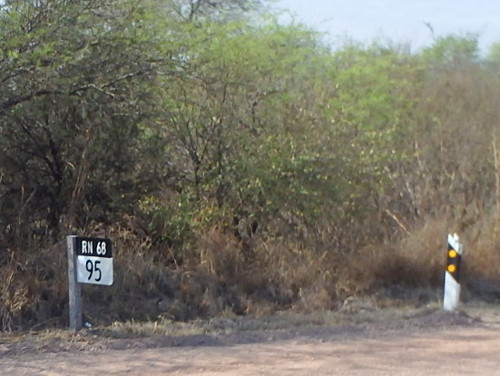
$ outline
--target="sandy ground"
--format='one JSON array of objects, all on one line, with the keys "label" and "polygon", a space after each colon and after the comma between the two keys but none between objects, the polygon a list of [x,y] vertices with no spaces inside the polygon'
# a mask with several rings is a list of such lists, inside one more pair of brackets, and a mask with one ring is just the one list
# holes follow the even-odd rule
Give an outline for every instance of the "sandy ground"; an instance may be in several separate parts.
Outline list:
[{"label": "sandy ground", "polygon": [[56,351],[11,348],[0,353],[0,375],[5,376],[36,375],[141,375],[236,375],[240,376],[269,375],[435,375],[500,375],[500,308],[493,307],[470,314],[445,315],[441,312],[430,313],[403,325],[388,322],[384,324],[336,327],[322,327],[246,333],[217,338],[200,336],[193,336],[187,340],[159,338],[153,339],[119,340],[105,346],[97,342],[86,348],[74,349],[61,347]]}]

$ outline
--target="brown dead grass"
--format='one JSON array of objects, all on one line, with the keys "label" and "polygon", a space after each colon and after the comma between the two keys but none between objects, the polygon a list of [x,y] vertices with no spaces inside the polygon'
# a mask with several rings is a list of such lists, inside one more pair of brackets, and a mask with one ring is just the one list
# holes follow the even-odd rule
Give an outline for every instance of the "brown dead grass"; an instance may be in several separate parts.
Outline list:
[{"label": "brown dead grass", "polygon": [[[330,311],[349,312],[368,305],[375,309],[411,304],[419,306],[438,301],[441,293],[446,253],[446,235],[458,226],[442,219],[431,219],[400,240],[385,244],[369,244],[353,252],[342,254],[314,243],[301,243],[294,240],[266,238],[257,236],[242,240],[216,227],[199,233],[196,245],[184,254],[184,264],[176,265],[171,249],[154,248],[147,236],[127,227],[110,227],[106,233],[90,234],[111,237],[114,243],[115,283],[112,287],[83,286],[84,321],[97,325],[135,321],[156,323],[160,320],[180,322],[203,318],[248,316],[265,317],[285,311],[310,314],[326,310]],[[0,297],[0,318],[3,331],[65,327],[67,323],[67,303],[66,260],[60,244],[42,250],[40,254],[0,266],[2,289]],[[490,232],[494,222],[484,215],[480,221],[469,227],[462,237],[465,247],[463,276],[466,298],[487,292],[489,298],[500,298],[498,261],[500,255],[492,251],[493,238]]]}]

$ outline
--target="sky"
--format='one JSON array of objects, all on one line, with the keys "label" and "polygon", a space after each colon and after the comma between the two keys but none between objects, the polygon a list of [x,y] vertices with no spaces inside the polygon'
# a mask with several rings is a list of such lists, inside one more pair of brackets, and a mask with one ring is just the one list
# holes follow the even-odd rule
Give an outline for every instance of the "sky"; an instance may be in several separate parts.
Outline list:
[{"label": "sky", "polygon": [[492,43],[500,42],[500,0],[494,0],[275,0],[273,8],[279,10],[289,10],[282,16],[285,21],[291,17],[298,21],[304,23],[316,30],[327,33],[326,40],[332,43],[340,43],[348,39],[365,43],[375,40],[387,40],[400,43],[409,43],[413,52],[432,43],[432,33],[426,24],[431,25],[436,37],[452,34],[463,35],[467,33],[475,33],[479,35],[480,47],[483,53],[487,53]]}]

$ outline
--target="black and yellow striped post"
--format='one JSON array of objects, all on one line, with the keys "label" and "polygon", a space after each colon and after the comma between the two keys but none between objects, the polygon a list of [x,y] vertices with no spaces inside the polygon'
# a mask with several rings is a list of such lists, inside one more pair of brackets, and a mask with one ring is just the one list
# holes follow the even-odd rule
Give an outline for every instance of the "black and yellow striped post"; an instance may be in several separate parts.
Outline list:
[{"label": "black and yellow striped post", "polygon": [[445,270],[444,294],[443,307],[445,311],[454,311],[458,306],[460,298],[460,269],[463,247],[457,234],[449,234],[448,237],[446,272]]}]

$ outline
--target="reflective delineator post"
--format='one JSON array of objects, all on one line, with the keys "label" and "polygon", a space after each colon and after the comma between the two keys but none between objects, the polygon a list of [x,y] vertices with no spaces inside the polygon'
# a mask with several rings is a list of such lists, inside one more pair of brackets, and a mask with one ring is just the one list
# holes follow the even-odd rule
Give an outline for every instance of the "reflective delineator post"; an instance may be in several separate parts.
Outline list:
[{"label": "reflective delineator post", "polygon": [[453,311],[457,309],[460,299],[460,269],[461,259],[463,251],[463,247],[457,234],[449,234],[448,236],[447,259],[444,284],[444,292],[443,309],[447,311]]}]

